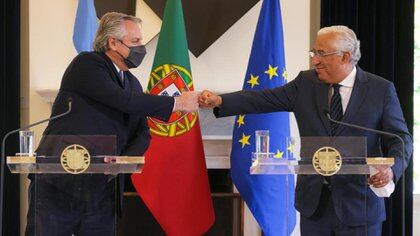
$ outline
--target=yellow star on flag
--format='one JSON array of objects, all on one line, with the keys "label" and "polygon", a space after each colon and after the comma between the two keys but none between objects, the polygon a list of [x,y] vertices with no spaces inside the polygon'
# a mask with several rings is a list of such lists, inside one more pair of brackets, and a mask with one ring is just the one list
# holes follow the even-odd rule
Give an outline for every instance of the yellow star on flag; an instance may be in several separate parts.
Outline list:
[{"label": "yellow star on flag", "polygon": [[275,155],[273,156],[276,158],[282,158],[284,153],[285,152],[280,152],[280,151],[278,148],[277,151]]},{"label": "yellow star on flag", "polygon": [[239,115],[237,120],[236,123],[238,124],[238,128],[242,125],[246,124],[245,123],[244,121],[245,115]]},{"label": "yellow star on flag", "polygon": [[250,145],[249,140],[249,139],[251,135],[245,135],[243,132],[242,137],[239,141],[242,145],[242,147],[243,149],[245,145]]},{"label": "yellow star on flag", "polygon": [[277,71],[278,66],[274,67],[273,68],[270,64],[268,70],[267,69],[264,73],[268,74],[269,76],[270,81],[272,79],[273,78],[271,77],[278,76]]},{"label": "yellow star on flag", "polygon": [[251,73],[251,78],[246,82],[250,84],[251,84],[251,88],[252,88],[256,85],[259,85],[258,81],[259,77],[260,76],[253,76]]},{"label": "yellow star on flag", "polygon": [[287,72],[285,67],[283,70],[282,76],[286,81],[287,79]]}]

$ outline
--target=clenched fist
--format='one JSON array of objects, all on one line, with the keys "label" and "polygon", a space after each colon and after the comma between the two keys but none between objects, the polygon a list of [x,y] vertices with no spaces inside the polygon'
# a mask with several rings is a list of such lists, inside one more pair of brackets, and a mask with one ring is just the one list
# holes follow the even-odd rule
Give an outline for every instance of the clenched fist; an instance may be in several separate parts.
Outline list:
[{"label": "clenched fist", "polygon": [[187,92],[183,92],[180,97],[175,97],[175,106],[173,110],[174,111],[190,112],[194,112],[198,110],[199,106],[198,101],[199,92],[193,91],[189,91]]},{"label": "clenched fist", "polygon": [[199,97],[199,104],[201,108],[212,108],[220,106],[222,103],[222,98],[219,96],[210,91],[206,90],[202,91]]}]

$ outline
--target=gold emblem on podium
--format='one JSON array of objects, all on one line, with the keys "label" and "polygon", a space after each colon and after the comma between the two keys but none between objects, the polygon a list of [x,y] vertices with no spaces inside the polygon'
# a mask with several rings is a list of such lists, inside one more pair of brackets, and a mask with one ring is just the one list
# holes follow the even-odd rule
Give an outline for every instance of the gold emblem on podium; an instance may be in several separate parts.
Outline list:
[{"label": "gold emblem on podium", "polygon": [[67,172],[71,174],[78,174],[82,173],[87,170],[90,164],[90,155],[86,148],[82,146],[77,144],[72,144],[74,145],[67,146],[63,151],[60,158],[63,169]]},{"label": "gold emblem on podium", "polygon": [[335,148],[326,146],[319,149],[314,153],[312,162],[314,167],[315,171],[321,175],[326,176],[331,176],[335,174],[340,170],[342,163],[342,158],[340,153]]}]

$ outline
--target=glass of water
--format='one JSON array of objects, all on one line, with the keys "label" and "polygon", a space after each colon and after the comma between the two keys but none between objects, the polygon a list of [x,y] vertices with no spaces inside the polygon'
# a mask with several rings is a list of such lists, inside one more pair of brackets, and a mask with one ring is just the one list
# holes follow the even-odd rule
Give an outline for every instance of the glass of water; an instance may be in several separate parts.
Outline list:
[{"label": "glass of water", "polygon": [[257,130],[255,131],[256,141],[256,153],[269,153],[269,142],[270,144],[269,130]]},{"label": "glass of water", "polygon": [[33,131],[25,130],[19,132],[19,138],[20,144],[19,155],[24,156],[34,156],[34,146],[35,142],[34,137],[34,133]]}]

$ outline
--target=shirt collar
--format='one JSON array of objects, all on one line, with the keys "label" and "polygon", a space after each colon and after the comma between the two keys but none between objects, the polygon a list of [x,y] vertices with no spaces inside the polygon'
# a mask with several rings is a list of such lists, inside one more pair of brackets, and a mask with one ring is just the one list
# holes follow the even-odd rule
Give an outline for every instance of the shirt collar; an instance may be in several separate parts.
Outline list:
[{"label": "shirt collar", "polygon": [[339,83],[341,86],[346,87],[352,88],[354,85],[355,80],[356,76],[356,71],[357,71],[355,66],[354,66],[352,71],[348,74],[346,78]]},{"label": "shirt collar", "polygon": [[119,68],[114,62],[113,64],[115,67],[117,71],[118,72],[122,70],[120,69]]}]

